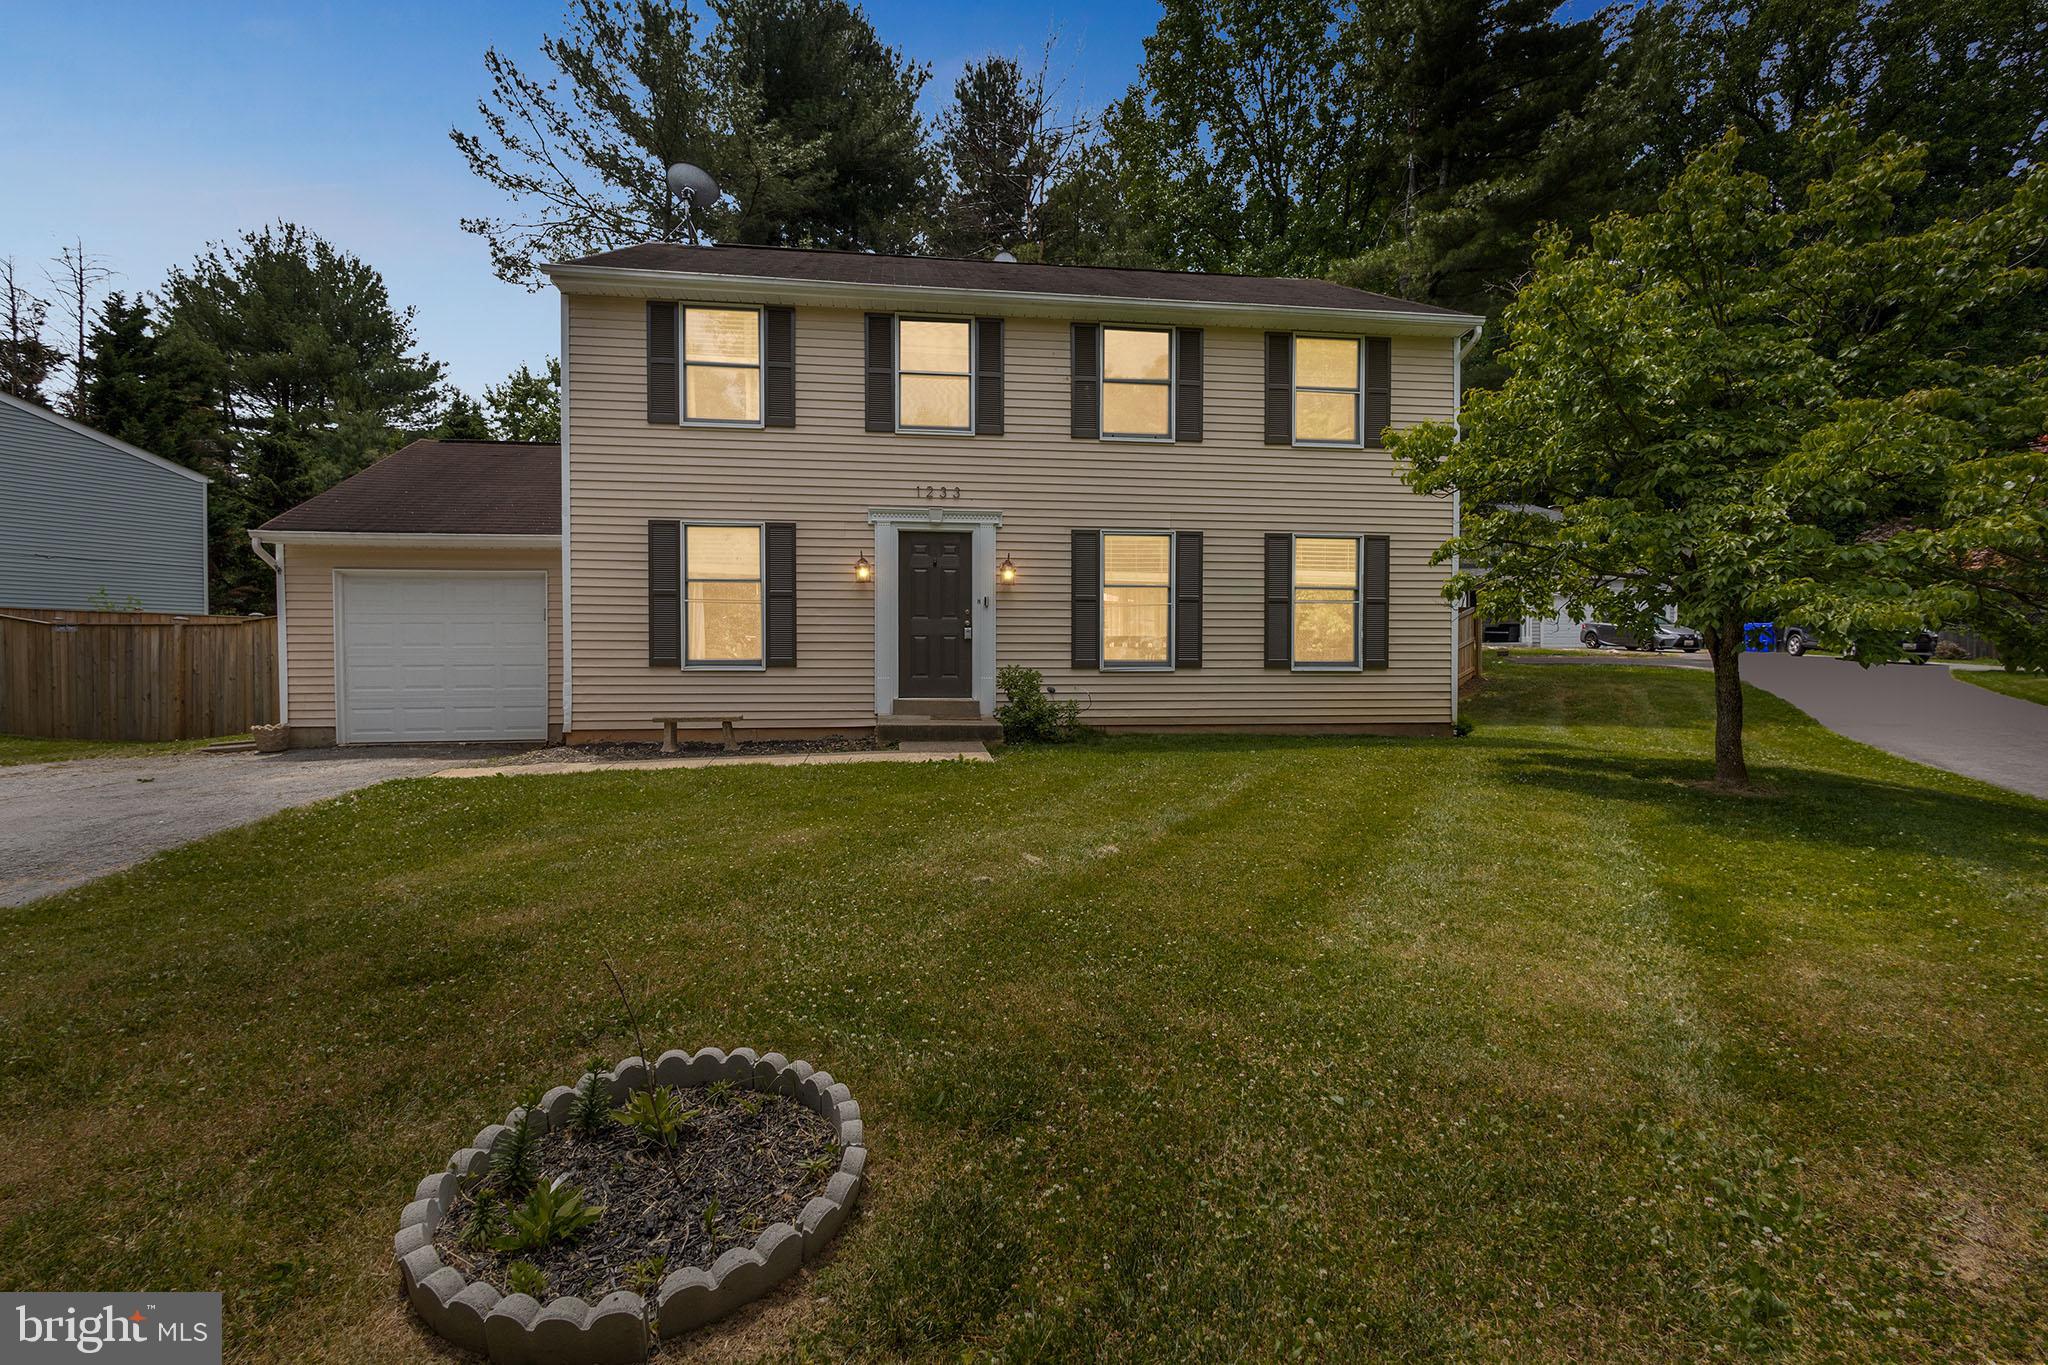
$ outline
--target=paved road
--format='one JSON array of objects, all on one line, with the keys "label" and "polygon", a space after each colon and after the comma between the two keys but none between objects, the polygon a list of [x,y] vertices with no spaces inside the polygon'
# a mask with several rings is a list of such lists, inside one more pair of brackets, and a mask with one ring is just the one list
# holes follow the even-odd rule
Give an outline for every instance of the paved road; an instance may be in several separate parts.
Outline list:
[{"label": "paved road", "polygon": [[[2000,694],[1959,681],[1942,665],[1889,664],[1866,669],[1832,657],[1746,654],[1743,659],[1743,680],[1778,695],[1837,733],[1907,758],[2037,796],[2048,797],[2048,706]],[[1631,656],[1600,651],[1580,656],[1523,656],[1522,662],[1649,663],[1671,667],[1710,668],[1705,655]]]},{"label": "paved road", "polygon": [[0,767],[0,905],[21,905],[131,865],[158,852],[298,806],[399,777],[420,776],[445,768],[459,756],[474,761],[475,749],[404,749],[378,750],[307,750],[278,755],[190,753],[138,759],[105,759]]}]

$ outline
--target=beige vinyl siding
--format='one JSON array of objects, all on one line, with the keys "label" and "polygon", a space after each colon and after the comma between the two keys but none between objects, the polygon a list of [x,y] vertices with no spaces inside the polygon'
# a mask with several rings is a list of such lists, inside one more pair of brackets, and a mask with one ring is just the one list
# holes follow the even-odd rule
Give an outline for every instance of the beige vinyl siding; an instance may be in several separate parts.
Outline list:
[{"label": "beige vinyl siding", "polygon": [[[1263,445],[1263,333],[1210,327],[1206,334],[1205,440],[1200,445],[1078,440],[1069,437],[1069,324],[1062,319],[1007,318],[1005,436],[870,434],[863,429],[863,315],[800,307],[796,313],[797,426],[792,430],[725,431],[655,426],[644,419],[644,302],[629,298],[574,294],[569,299],[573,729],[578,733],[649,729],[656,714],[726,709],[745,715],[744,729],[868,726],[874,722],[874,594],[894,584],[857,585],[852,566],[875,547],[868,509],[921,506],[920,485],[960,488],[936,507],[1001,511],[996,553],[1014,558],[1019,581],[996,592],[999,664],[1027,664],[1085,703],[1088,722],[1111,727],[1442,724],[1451,718],[1450,609],[1439,594],[1448,570],[1427,561],[1451,531],[1451,502],[1411,494],[1381,451]],[[646,665],[646,523],[649,518],[793,521],[798,527],[798,668],[708,676]],[[1201,530],[1205,535],[1205,667],[1172,673],[1110,673],[1069,669],[1069,531],[1101,528]],[[1391,537],[1390,667],[1361,673],[1297,674],[1262,667],[1262,535],[1295,532],[1385,533]],[[1396,336],[1391,347],[1395,425],[1453,414],[1453,339]]]},{"label": "beige vinyl siding", "polygon": [[288,722],[291,727],[331,730],[335,726],[334,595],[335,569],[466,570],[545,570],[548,575],[549,647],[549,725],[560,726],[562,689],[561,580],[559,553],[552,549],[496,549],[351,547],[301,544],[286,547],[284,617],[287,636],[286,658]]}]

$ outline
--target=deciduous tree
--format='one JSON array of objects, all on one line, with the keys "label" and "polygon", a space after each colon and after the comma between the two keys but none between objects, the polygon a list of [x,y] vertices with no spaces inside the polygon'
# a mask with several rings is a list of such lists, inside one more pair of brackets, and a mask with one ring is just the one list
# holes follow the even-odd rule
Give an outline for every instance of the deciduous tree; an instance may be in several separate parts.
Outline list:
[{"label": "deciduous tree", "polygon": [[484,404],[490,415],[492,426],[502,440],[528,442],[556,442],[560,440],[560,363],[551,356],[541,374],[536,374],[523,364],[503,382],[485,389]]},{"label": "deciduous tree", "polygon": [[1800,130],[1812,179],[1789,190],[1739,168],[1744,140],[1732,133],[1696,157],[1646,214],[1605,218],[1579,248],[1560,230],[1542,240],[1532,277],[1506,311],[1502,386],[1468,396],[1462,438],[1444,422],[1393,434],[1390,443],[1418,492],[1464,497],[1462,532],[1439,553],[1464,559],[1449,591],[1475,589],[1490,615],[1548,611],[1559,594],[1577,609],[1644,629],[1666,603],[1703,632],[1716,672],[1715,779],[1745,785],[1740,668],[1745,620],[1789,612],[1856,644],[1865,662],[1892,656],[1902,635],[1924,625],[1979,622],[2037,640],[2048,625],[2048,456],[2032,448],[2048,421],[2048,360],[1985,335],[1978,316],[2048,288],[2048,169],[2030,171],[2012,194],[1990,207],[1912,227],[1901,211],[1925,180],[1926,150],[1890,136],[1865,143],[1839,114]]}]

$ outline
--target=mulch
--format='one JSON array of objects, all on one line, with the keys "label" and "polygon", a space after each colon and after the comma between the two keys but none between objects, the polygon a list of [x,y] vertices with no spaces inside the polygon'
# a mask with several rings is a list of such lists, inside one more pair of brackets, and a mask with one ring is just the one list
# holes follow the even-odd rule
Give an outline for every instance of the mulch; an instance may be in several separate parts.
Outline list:
[{"label": "mulch", "polygon": [[771,1223],[794,1220],[809,1199],[822,1191],[837,1162],[830,1123],[793,1099],[749,1090],[684,1090],[683,1103],[700,1109],[673,1152],[665,1152],[632,1130],[616,1123],[594,1138],[559,1130],[540,1139],[540,1180],[562,1179],[582,1190],[585,1202],[604,1208],[599,1221],[569,1241],[528,1252],[497,1252],[469,1233],[479,1194],[489,1192],[495,1180],[487,1179],[460,1197],[436,1233],[436,1247],[445,1262],[508,1293],[506,1270],[514,1261],[530,1261],[547,1277],[549,1295],[575,1294],[591,1302],[619,1288],[651,1295],[664,1276],[691,1266],[707,1268],[728,1248],[750,1245]]}]

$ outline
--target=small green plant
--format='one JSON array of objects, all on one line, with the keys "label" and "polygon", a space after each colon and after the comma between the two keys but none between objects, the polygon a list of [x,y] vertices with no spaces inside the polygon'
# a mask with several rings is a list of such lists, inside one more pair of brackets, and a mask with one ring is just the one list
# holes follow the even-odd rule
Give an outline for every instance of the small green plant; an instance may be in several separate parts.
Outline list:
[{"label": "small green plant", "polygon": [[1471,735],[1474,730],[1473,722],[1461,718],[1453,723],[1453,730],[1454,736],[1462,738]]},{"label": "small green plant", "polygon": [[613,1111],[614,1119],[650,1142],[664,1148],[674,1148],[686,1125],[701,1114],[701,1109],[684,1109],[674,1089],[665,1086],[633,1091],[626,1105]]},{"label": "small green plant", "polygon": [[666,1275],[667,1268],[665,1255],[659,1254],[643,1259],[627,1269],[625,1279],[627,1289],[651,1299]]},{"label": "small green plant", "polygon": [[713,1235],[720,1216],[720,1205],[718,1199],[714,1198],[706,1203],[701,1213],[701,1222],[703,1229],[707,1236]]},{"label": "small green plant", "polygon": [[467,1223],[458,1240],[459,1246],[469,1250],[480,1250],[488,1246],[491,1240],[498,1235],[503,1215],[503,1204],[488,1187],[478,1189]]},{"label": "small green plant", "polygon": [[705,1090],[707,1103],[714,1107],[723,1107],[730,1099],[734,1089],[733,1081],[722,1079],[710,1084]]},{"label": "small green plant", "polygon": [[608,1130],[612,1119],[612,1107],[609,1091],[603,1079],[604,1063],[599,1059],[592,1059],[576,1090],[570,1113],[570,1127],[578,1137],[595,1138]]},{"label": "small green plant", "polygon": [[996,711],[996,718],[1002,725],[1006,743],[1058,743],[1075,739],[1080,731],[1078,706],[1074,701],[1059,702],[1045,692],[1041,671],[1018,665],[1010,665],[999,669],[996,683],[1006,698]]},{"label": "small green plant", "polygon": [[801,1164],[801,1168],[808,1176],[817,1177],[828,1174],[833,1168],[836,1158],[834,1151],[828,1150],[806,1159]]},{"label": "small green plant", "polygon": [[509,1198],[516,1197],[531,1188],[539,1175],[539,1146],[543,1131],[536,1117],[541,1097],[535,1089],[522,1098],[517,1119],[498,1138],[491,1152],[491,1172],[500,1192]]},{"label": "small green plant", "polygon": [[581,1189],[559,1180],[535,1186],[523,1203],[508,1209],[509,1232],[492,1239],[491,1246],[498,1251],[521,1252],[536,1251],[578,1235],[597,1221],[603,1213],[603,1206],[584,1204]]},{"label": "small green plant", "polygon": [[530,1261],[521,1260],[512,1263],[506,1267],[505,1274],[507,1285],[512,1293],[527,1295],[537,1300],[545,1300],[548,1292],[548,1281],[544,1273]]},{"label": "small green plant", "polygon": [[755,1092],[748,1092],[739,1099],[737,1106],[741,1113],[748,1117],[757,1116],[761,1111],[764,1104],[764,1097]]}]

